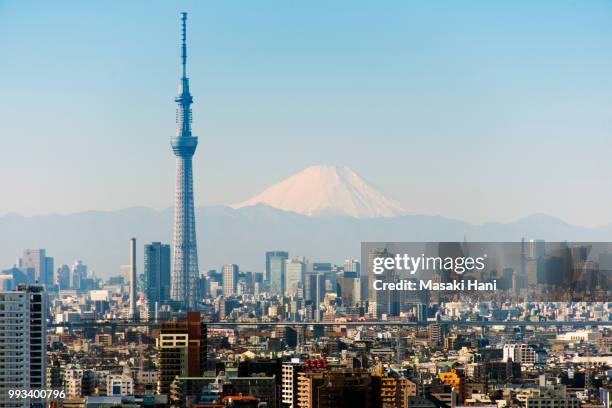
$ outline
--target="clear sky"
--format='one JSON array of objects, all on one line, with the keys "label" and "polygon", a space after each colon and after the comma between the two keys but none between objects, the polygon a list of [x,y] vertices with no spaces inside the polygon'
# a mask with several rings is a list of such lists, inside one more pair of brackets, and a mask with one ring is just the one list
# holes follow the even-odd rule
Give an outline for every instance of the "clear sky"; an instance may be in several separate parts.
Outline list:
[{"label": "clear sky", "polygon": [[242,200],[312,164],[348,165],[414,213],[438,214],[474,222],[509,221],[540,211],[581,225],[602,225],[612,221],[612,1],[358,1],[156,1],[0,1],[0,211],[27,215],[140,206],[163,208],[173,205],[174,161],[168,141],[175,131],[175,95],[178,83],[179,10],[189,11],[189,69],[194,105],[193,132],[201,138],[194,164],[197,205],[228,204]]}]

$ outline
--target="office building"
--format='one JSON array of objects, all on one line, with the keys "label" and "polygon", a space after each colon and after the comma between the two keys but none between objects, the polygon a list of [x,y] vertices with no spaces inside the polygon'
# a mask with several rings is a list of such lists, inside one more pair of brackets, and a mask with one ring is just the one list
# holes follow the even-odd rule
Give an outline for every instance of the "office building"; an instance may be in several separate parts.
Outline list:
[{"label": "office building", "polygon": [[285,261],[285,289],[284,294],[290,296],[294,296],[298,294],[303,288],[303,284],[305,277],[305,262],[301,259],[298,258],[294,259]]},{"label": "office building", "polygon": [[227,264],[222,267],[223,285],[223,292],[225,297],[230,296],[236,293],[237,286],[239,275],[239,269],[238,265],[234,264]]},{"label": "office building", "polygon": [[320,317],[319,306],[323,301],[325,297],[325,275],[321,273],[306,273],[305,278],[304,299],[312,306],[313,316],[312,316],[316,321],[320,321]]},{"label": "office building", "polygon": [[28,278],[28,282],[32,284],[36,283],[48,286],[52,286],[54,282],[53,274],[54,275],[53,267],[54,261],[52,257],[47,257],[45,249],[27,249],[23,251],[23,255],[19,263],[19,267]]},{"label": "office building", "polygon": [[81,289],[85,289],[84,286],[85,281],[87,278],[87,266],[80,260],[75,260],[71,268],[70,279],[70,288],[78,290]]},{"label": "office building", "polygon": [[361,264],[359,260],[355,259],[351,260],[352,259],[346,259],[344,262],[344,271],[347,272],[353,272],[359,275],[361,271]]},{"label": "office building", "polygon": [[337,272],[331,263],[323,262],[317,262],[309,264],[310,272],[323,274],[325,279],[325,286],[324,288],[325,292],[336,292],[337,280]]},{"label": "office building", "polygon": [[390,280],[394,277],[394,270],[386,270],[383,275],[378,275],[373,272],[373,263],[375,258],[386,258],[395,256],[385,248],[381,249],[377,248],[372,248],[368,250],[367,257],[367,263],[365,267],[365,276],[362,275],[360,282],[361,286],[361,298],[363,301],[368,300],[370,304],[370,311],[377,317],[384,313],[388,313],[389,305],[389,301],[390,291],[377,291],[372,289],[374,279],[380,279],[386,282],[391,282],[394,280]]},{"label": "office building", "polygon": [[345,272],[337,277],[337,292],[338,296],[342,298],[342,304],[346,306],[352,306],[357,304],[360,300],[360,279],[356,273],[357,272]]},{"label": "office building", "polygon": [[201,322],[201,316],[199,312],[188,312],[183,320],[162,323],[157,341],[157,346],[159,350],[160,377],[159,384],[159,393],[164,394],[169,394],[172,383],[177,376],[196,377],[202,376],[205,370],[206,364],[207,342],[207,326]]},{"label": "office building", "polygon": [[285,292],[285,262],[288,258],[288,252],[282,251],[272,251],[270,252],[266,252],[266,273],[265,277],[271,293],[282,294]]},{"label": "office building", "polygon": [[136,263],[136,239],[131,237],[130,242],[130,277],[129,308],[129,316],[132,321],[137,321],[139,318],[139,314],[137,306],[137,288],[138,284],[137,280]]},{"label": "office building", "polygon": [[144,272],[146,285],[145,289],[145,293],[149,314],[149,319],[153,318],[157,309],[164,303],[170,300],[170,296],[171,274],[170,245],[159,243],[161,242],[154,242],[144,246]]},{"label": "office building", "polygon": [[57,270],[57,282],[56,282],[60,290],[65,290],[70,288],[70,280],[71,270],[69,266],[65,264],[62,264]]}]

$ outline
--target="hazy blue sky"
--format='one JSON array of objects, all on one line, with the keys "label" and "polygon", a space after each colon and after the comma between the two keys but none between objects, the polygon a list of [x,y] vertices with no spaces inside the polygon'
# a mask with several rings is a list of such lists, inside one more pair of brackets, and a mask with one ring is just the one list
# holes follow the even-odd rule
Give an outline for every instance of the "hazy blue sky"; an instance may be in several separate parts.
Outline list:
[{"label": "hazy blue sky", "polygon": [[39,2],[0,1],[0,212],[35,214],[142,206],[161,208],[173,205],[174,159],[168,142],[175,130],[175,97],[178,81],[178,11],[188,11],[191,90],[194,96],[194,133],[201,137],[194,168],[197,205],[239,202],[307,166],[322,163],[348,165],[414,213],[438,214],[476,222],[513,220],[534,212],[543,212],[576,224],[599,225],[612,222],[612,1],[327,1],[223,1],[171,2],[167,1]]}]

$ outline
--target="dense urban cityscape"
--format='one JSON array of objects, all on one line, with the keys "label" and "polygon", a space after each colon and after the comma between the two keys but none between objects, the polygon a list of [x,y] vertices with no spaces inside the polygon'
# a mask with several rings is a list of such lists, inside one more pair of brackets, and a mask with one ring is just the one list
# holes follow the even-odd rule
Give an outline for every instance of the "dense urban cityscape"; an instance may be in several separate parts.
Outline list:
[{"label": "dense urban cityscape", "polygon": [[[0,301],[4,323],[0,336],[6,352],[0,364],[4,373],[12,372],[12,382],[3,374],[2,389],[51,390],[63,391],[64,398],[49,401],[49,406],[68,407],[220,407],[224,406],[269,407],[461,407],[609,407],[612,367],[611,309],[609,303],[599,302],[513,302],[461,300],[429,299],[422,301],[406,295],[381,305],[380,293],[372,291],[362,301],[360,260],[348,259],[341,265],[315,262],[280,251],[266,252],[264,272],[243,271],[232,263],[200,275],[197,291],[202,295],[195,311],[184,313],[183,304],[170,298],[171,274],[170,245],[155,242],[144,245],[144,270],[136,276],[136,304],[132,308],[131,278],[135,264],[121,266],[122,273],[105,280],[95,277],[81,260],[55,267],[53,258],[42,249],[24,251],[17,264],[1,273],[2,291]],[[134,239],[126,244],[126,259],[136,260]]]},{"label": "dense urban cityscape", "polygon": [[[114,244],[125,249],[126,264],[95,276],[86,260],[57,260],[43,248],[24,249],[14,264],[3,259],[0,288],[0,407],[104,408],[109,407],[198,407],[336,408],[345,407],[452,408],[609,408],[612,390],[612,304],[609,300],[612,255],[603,254],[595,261],[586,258],[587,247],[576,248],[572,266],[581,273],[575,280],[562,280],[563,263],[547,251],[543,240],[524,240],[521,269],[483,270],[477,277],[484,282],[494,282],[495,291],[486,298],[461,293],[425,290],[412,291],[374,290],[371,260],[378,252],[340,254],[343,264],[311,259],[276,248],[261,254],[261,270],[244,270],[233,262],[203,273],[199,269],[195,228],[192,163],[198,140],[191,132],[191,98],[186,66],[186,13],[181,13],[181,72],[177,115],[178,131],[170,143],[177,160],[174,243],[154,242],[140,243],[138,237]],[[587,291],[594,301],[552,301],[531,297],[534,293],[572,293],[577,287]],[[401,276],[392,269],[383,274],[390,283]],[[439,284],[449,278],[438,269],[432,279]]]}]

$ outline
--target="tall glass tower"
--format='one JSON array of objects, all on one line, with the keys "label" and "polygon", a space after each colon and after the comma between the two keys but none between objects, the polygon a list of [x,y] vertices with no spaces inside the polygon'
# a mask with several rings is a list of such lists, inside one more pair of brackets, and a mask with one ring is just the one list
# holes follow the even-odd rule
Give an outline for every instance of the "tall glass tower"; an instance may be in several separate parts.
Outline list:
[{"label": "tall glass tower", "polygon": [[191,132],[191,106],[193,99],[189,91],[189,82],[186,70],[186,29],[187,13],[181,13],[181,47],[180,51],[181,67],[181,75],[179,87],[179,93],[175,100],[177,104],[177,134],[171,141],[172,149],[176,157],[176,183],[174,221],[174,265],[172,274],[171,293],[172,299],[181,303],[186,310],[195,310],[198,302],[198,280],[199,276],[195,224],[193,188],[192,159],[196,149],[198,140]]}]

